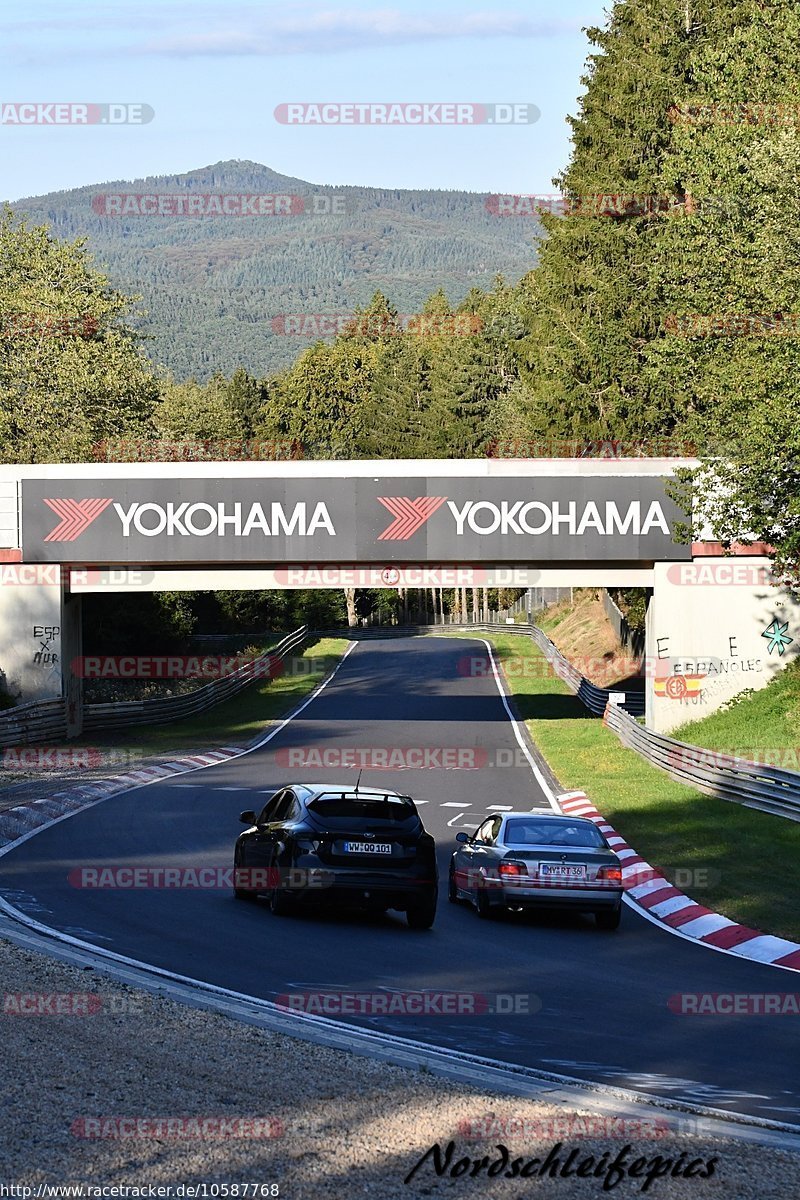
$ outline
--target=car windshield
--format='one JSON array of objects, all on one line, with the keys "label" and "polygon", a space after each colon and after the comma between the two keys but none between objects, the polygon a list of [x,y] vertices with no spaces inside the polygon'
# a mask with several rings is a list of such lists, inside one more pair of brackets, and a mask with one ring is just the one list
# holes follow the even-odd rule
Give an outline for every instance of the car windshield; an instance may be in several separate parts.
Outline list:
[{"label": "car windshield", "polygon": [[506,845],[567,846],[594,848],[602,848],[605,844],[601,834],[593,825],[569,820],[540,820],[513,819],[506,822],[504,841]]},{"label": "car windshield", "polygon": [[343,828],[352,825],[354,821],[378,828],[388,826],[410,830],[418,826],[419,820],[416,808],[410,798],[393,796],[384,797],[331,794],[321,796],[309,803],[308,810],[312,817],[335,828]]}]

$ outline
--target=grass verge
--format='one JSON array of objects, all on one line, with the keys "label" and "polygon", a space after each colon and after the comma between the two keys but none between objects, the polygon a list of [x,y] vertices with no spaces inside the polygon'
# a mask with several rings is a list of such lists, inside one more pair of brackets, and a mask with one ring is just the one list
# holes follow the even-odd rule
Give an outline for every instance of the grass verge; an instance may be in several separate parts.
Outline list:
[{"label": "grass verge", "polygon": [[[506,677],[519,711],[540,750],[566,790],[584,789],[598,808],[644,858],[699,902],[731,919],[800,942],[800,824],[745,808],[737,804],[707,797],[675,781],[620,744],[616,736],[591,715],[558,677],[544,676],[539,668],[527,675],[519,660],[542,658],[541,653],[528,637],[498,634],[491,639],[500,662],[514,656],[516,669]],[[783,674],[766,689],[730,709],[684,728],[674,736],[715,749],[761,745],[793,727],[786,705],[793,688],[796,702],[800,673],[792,671],[795,681]]]},{"label": "grass verge", "polygon": [[127,730],[95,731],[68,745],[121,748],[122,741],[125,749],[139,756],[160,755],[198,749],[211,749],[227,743],[245,744],[267,726],[286,715],[323,680],[341,658],[348,644],[345,639],[323,637],[291,656],[291,668],[275,679],[255,683],[219,705],[186,720],[153,726],[132,726]]}]

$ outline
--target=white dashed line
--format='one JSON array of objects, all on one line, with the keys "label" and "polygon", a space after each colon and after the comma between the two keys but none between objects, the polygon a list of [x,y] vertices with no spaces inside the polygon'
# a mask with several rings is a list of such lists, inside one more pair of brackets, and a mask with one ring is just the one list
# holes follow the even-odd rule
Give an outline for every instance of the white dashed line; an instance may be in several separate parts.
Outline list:
[{"label": "white dashed line", "polygon": [[471,802],[446,802],[441,805],[441,807],[450,808],[458,808],[463,810],[471,806]]}]

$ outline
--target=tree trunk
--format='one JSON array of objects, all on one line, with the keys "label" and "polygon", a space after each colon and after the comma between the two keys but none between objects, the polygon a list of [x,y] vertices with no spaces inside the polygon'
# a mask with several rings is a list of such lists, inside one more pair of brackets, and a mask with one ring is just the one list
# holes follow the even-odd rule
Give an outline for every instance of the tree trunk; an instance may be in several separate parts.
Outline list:
[{"label": "tree trunk", "polygon": [[344,592],[347,610],[348,624],[351,628],[357,626],[358,620],[355,605],[355,588],[345,588]]}]

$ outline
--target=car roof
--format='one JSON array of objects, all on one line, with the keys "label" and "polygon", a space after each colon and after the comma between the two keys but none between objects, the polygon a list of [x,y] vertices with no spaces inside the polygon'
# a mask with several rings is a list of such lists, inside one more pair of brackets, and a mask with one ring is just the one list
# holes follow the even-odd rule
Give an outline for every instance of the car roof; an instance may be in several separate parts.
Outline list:
[{"label": "car roof", "polygon": [[336,794],[350,796],[356,796],[368,798],[376,797],[380,798],[393,797],[407,799],[411,798],[390,789],[382,788],[378,789],[359,786],[357,792],[354,783],[349,782],[345,783],[328,783],[324,784],[318,783],[311,784],[305,783],[286,784],[285,787],[290,787],[296,790],[302,790],[309,794],[306,798],[312,798],[325,794]]},{"label": "car roof", "polygon": [[563,820],[574,822],[581,822],[594,825],[594,822],[585,817],[573,816],[567,814],[534,810],[526,810],[522,811],[509,811],[489,813],[482,819],[481,823],[490,817],[499,816],[505,819],[514,818],[524,818],[529,819],[533,817],[537,819],[552,820],[550,819]]}]

